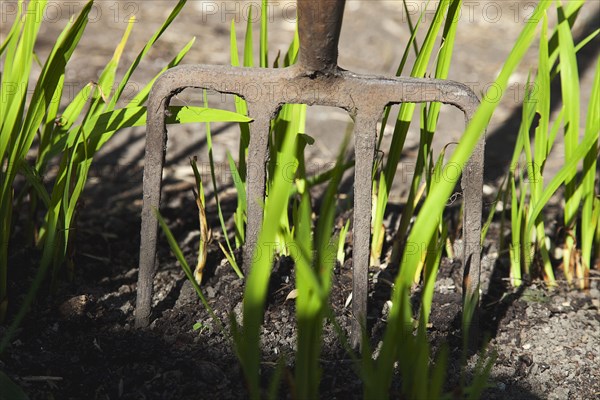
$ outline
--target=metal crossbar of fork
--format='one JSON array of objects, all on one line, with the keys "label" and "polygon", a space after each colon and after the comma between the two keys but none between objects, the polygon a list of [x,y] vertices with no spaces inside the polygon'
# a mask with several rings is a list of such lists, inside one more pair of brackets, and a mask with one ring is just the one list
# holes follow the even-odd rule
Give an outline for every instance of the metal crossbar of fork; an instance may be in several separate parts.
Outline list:
[{"label": "metal crossbar of fork", "polygon": [[[361,329],[366,323],[370,245],[372,172],[378,120],[386,106],[406,102],[439,102],[455,106],[464,112],[467,124],[479,103],[477,97],[467,86],[453,81],[402,77],[387,77],[355,74],[337,66],[338,46],[345,0],[299,0],[297,5],[300,45],[297,63],[284,69],[245,68],[225,66],[200,65],[180,66],[166,71],[153,86],[148,103],[147,135],[143,184],[143,202],[140,257],[136,310],[136,327],[146,327],[150,321],[153,277],[157,269],[156,250],[158,225],[152,210],[160,204],[162,173],[166,148],[167,133],[165,124],[166,110],[172,97],[186,88],[199,88],[240,96],[247,102],[248,113],[251,118],[247,170],[247,228],[243,267],[248,271],[263,219],[262,201],[265,194],[266,165],[270,124],[284,103],[331,106],[345,109],[354,120],[355,172],[353,230],[353,312],[352,341],[355,346],[360,345]],[[481,212],[484,140],[477,145],[473,155],[463,170],[462,183],[465,204],[463,225],[464,257],[464,275],[463,296],[473,296],[479,285]]]}]

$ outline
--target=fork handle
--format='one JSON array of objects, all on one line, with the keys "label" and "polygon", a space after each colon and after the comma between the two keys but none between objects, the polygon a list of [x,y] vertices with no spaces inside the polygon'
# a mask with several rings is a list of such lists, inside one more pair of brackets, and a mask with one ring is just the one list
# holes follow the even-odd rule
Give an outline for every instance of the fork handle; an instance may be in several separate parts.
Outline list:
[{"label": "fork handle", "polygon": [[337,69],[338,47],[344,9],[345,0],[298,0],[297,7],[297,14],[300,45],[298,60],[298,66],[311,75],[317,72],[327,73]]}]

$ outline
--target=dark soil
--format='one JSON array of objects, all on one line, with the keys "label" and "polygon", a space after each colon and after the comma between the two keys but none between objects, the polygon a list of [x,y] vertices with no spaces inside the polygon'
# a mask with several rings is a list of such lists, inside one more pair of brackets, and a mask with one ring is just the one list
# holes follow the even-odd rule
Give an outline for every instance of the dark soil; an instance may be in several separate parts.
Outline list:
[{"label": "dark soil", "polygon": [[[235,399],[248,397],[244,379],[229,336],[210,318],[172,257],[164,239],[158,252],[162,267],[156,277],[153,322],[148,330],[133,329],[139,229],[139,204],[128,201],[109,201],[92,187],[80,212],[74,257],[75,275],[71,283],[62,283],[56,295],[39,298],[0,364],[3,370],[28,393],[31,399]],[[488,241],[484,261],[484,293],[481,324],[490,348],[498,354],[484,399],[594,399],[600,392],[600,372],[598,368],[600,336],[598,276],[593,276],[592,288],[589,292],[570,291],[563,287],[550,293],[539,281],[514,291],[507,286],[508,269],[505,257],[498,258],[495,242]],[[286,367],[279,396],[290,399],[295,343],[294,300],[285,298],[294,287],[293,262],[286,257],[275,262],[262,336],[263,357],[262,372],[266,385],[278,361],[284,360]],[[462,341],[460,326],[461,297],[460,284],[462,269],[460,261],[444,258],[440,268],[428,331],[434,350],[446,344],[450,355],[447,382],[447,391],[458,390]],[[361,382],[331,323],[326,323],[322,343],[322,398],[340,399],[361,398]],[[203,290],[216,314],[227,326],[231,315],[240,318],[243,284],[213,245],[211,249]],[[394,272],[389,268],[382,270],[374,269],[371,278],[369,319],[371,343],[376,348],[384,328],[385,306]],[[185,241],[185,236],[194,231],[193,197],[184,191],[177,196],[180,208],[165,207],[164,212],[189,259],[195,257],[195,239]],[[350,322],[346,300],[351,291],[351,260],[335,267],[331,303],[338,323],[347,334]],[[11,264],[31,273],[38,257],[35,253],[19,251],[12,246]],[[464,370],[468,376],[473,372],[478,356],[472,356]],[[12,286],[11,297],[19,299],[24,287]],[[117,181],[96,188],[119,187]],[[165,203],[172,203],[176,197],[167,195]],[[498,235],[494,223],[490,236]],[[201,329],[192,329],[199,321]]]}]

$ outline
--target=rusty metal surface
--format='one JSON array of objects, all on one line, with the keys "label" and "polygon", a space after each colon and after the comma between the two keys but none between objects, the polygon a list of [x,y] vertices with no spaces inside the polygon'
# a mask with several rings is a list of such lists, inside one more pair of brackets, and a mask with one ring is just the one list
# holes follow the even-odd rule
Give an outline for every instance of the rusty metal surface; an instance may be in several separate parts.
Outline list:
[{"label": "rusty metal surface", "polygon": [[[337,67],[337,47],[344,5],[342,0],[319,2],[306,0],[298,2],[300,49],[298,64],[282,69],[246,68],[223,66],[200,65],[180,66],[166,71],[155,83],[149,96],[143,194],[140,260],[136,309],[136,327],[146,327],[150,321],[152,292],[152,279],[157,268],[156,249],[158,225],[152,210],[160,208],[161,180],[167,141],[165,114],[171,98],[185,88],[200,88],[218,92],[238,95],[247,101],[249,117],[255,119],[250,125],[250,138],[247,169],[247,228],[244,261],[244,268],[247,273],[262,223],[263,213],[261,204],[265,193],[267,150],[270,122],[284,104],[289,103],[337,107],[346,110],[354,120],[355,164],[353,242],[353,316],[352,342],[356,347],[360,342],[360,328],[366,320],[370,243],[372,171],[378,122],[385,106],[406,102],[439,102],[452,105],[463,111],[468,122],[479,103],[474,93],[465,85],[452,81],[403,77],[387,77],[355,74]],[[462,185],[465,199],[464,226],[465,296],[473,296],[479,285],[482,181],[484,144],[482,140],[463,172]]]}]

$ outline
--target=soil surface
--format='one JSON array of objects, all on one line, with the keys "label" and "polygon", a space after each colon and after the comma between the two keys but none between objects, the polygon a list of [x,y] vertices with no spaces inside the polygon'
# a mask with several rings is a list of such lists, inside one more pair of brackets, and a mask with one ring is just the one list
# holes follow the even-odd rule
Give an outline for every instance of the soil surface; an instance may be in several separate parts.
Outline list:
[{"label": "soil surface", "polygon": [[[158,249],[160,269],[156,277],[152,323],[146,331],[133,328],[139,242],[144,129],[135,129],[117,134],[96,159],[80,207],[74,246],[72,280],[66,279],[67,270],[61,272],[58,290],[51,296],[46,284],[8,351],[0,359],[0,368],[33,399],[236,399],[248,397],[244,379],[230,339],[199,302],[163,238]],[[559,274],[559,288],[551,291],[535,278],[516,290],[508,284],[508,256],[498,243],[511,235],[494,220],[484,246],[481,330],[490,351],[497,353],[484,399],[596,399],[600,397],[600,273],[592,270],[589,291],[570,290]],[[492,82],[530,12],[530,1],[501,2],[471,2],[473,14],[465,14],[459,29],[451,78],[483,87]],[[397,1],[368,2],[348,1],[340,46],[340,66],[358,72],[394,74],[408,33],[407,16]],[[199,38],[187,60],[191,63],[228,64],[230,19],[236,18],[240,44],[248,3],[191,1],[135,75],[133,84],[147,82],[193,35]],[[91,23],[67,77],[78,88],[97,78],[123,31],[127,17],[133,13],[138,21],[122,64],[128,65],[174,4],[166,1],[138,2],[99,2],[98,19]],[[170,128],[162,211],[189,261],[195,259],[198,235],[196,207],[191,192],[191,173],[186,160],[193,155],[207,161],[202,126]],[[295,338],[295,304],[288,296],[295,286],[292,260],[283,257],[275,263],[263,328],[263,372],[266,383],[280,358],[287,364],[279,397],[290,398],[289,374],[293,373]],[[428,331],[434,351],[448,345],[450,359],[446,389],[453,392],[460,382],[461,259],[444,258],[440,267]],[[503,100],[488,130],[484,216],[490,211],[501,180],[507,170],[520,118],[518,98],[530,67],[535,67],[536,53],[532,52],[514,78],[514,93]],[[329,399],[361,399],[361,382],[330,321],[323,332],[321,397]],[[202,288],[217,316],[227,325],[231,315],[240,316],[243,285],[213,242]],[[350,119],[344,113],[316,108],[309,116],[307,132],[318,139],[308,150],[309,170],[317,171],[333,159]],[[9,262],[10,320],[35,272],[39,254],[22,242],[23,219],[17,214]],[[385,327],[386,303],[396,271],[392,268],[373,268],[370,277],[369,314],[372,343],[375,349]],[[389,240],[396,229],[419,140],[418,124],[411,128],[386,219]],[[350,323],[350,307],[346,304],[351,291],[352,243],[349,237],[346,250],[347,262],[335,267],[331,303],[338,325],[347,333]],[[274,8],[270,31],[270,61],[286,50],[293,33],[293,2],[282,1]],[[72,11],[79,11],[73,2],[55,2],[61,14],[48,17],[43,26],[39,51],[42,59]],[[461,114],[450,110],[442,112],[439,135],[433,145],[437,150],[459,139],[463,123]],[[597,40],[579,54],[585,110],[599,46]],[[236,153],[237,129],[224,125],[213,130],[216,162],[225,161],[225,149]],[[600,2],[589,1],[574,32],[578,41],[599,25]],[[562,213],[558,196],[545,216],[558,244]],[[219,176],[226,216],[236,207],[231,196],[231,183],[223,173]],[[209,193],[207,213],[217,241],[221,238],[214,200]],[[446,217],[457,227],[460,201],[449,207]],[[556,172],[562,163],[559,153],[548,162],[547,170]],[[198,93],[183,93],[175,101],[198,102]],[[478,356],[473,354],[464,368],[468,376],[474,370]],[[2,2],[3,18],[10,18],[8,2]],[[348,179],[340,190],[351,194],[352,182]],[[460,230],[452,232],[458,249]],[[231,99],[226,99],[220,107],[232,108]],[[0,31],[5,34],[9,26],[4,20]],[[500,15],[490,14],[497,5]],[[0,337],[7,327],[0,324]],[[419,8],[426,2],[413,2]]]},{"label": "soil surface", "polygon": [[[149,330],[133,329],[137,262],[139,211],[135,206],[116,206],[102,209],[100,202],[92,199],[82,213],[75,257],[75,280],[62,285],[57,296],[43,293],[23,325],[19,334],[0,362],[2,369],[34,399],[238,399],[248,397],[243,376],[229,337],[210,317],[164,243],[159,250],[161,268],[155,279],[154,313]],[[498,255],[495,241],[487,241],[484,262],[484,292],[481,323],[482,332],[489,340],[488,349],[497,354],[484,399],[596,399],[600,391],[600,308],[599,273],[592,274],[592,288],[588,291],[568,290],[564,284],[550,292],[537,280],[516,290],[507,285],[508,259]],[[286,257],[275,262],[262,336],[263,372],[266,381],[281,358],[286,362],[286,373],[292,373],[295,346],[294,301],[286,298],[294,287],[293,263]],[[444,258],[440,267],[428,331],[434,351],[446,345],[450,355],[446,390],[456,390],[460,377],[461,336],[460,325],[461,299],[461,261]],[[341,399],[361,398],[361,382],[331,323],[326,323],[322,341],[322,398]],[[227,325],[231,314],[241,316],[243,283],[213,245],[210,252],[203,290],[217,316]],[[369,316],[372,344],[376,348],[382,335],[392,273],[390,269],[373,269],[370,279]],[[345,304],[352,289],[351,260],[335,267],[331,303],[338,323],[348,335],[351,314]],[[194,215],[185,212],[193,207],[191,196],[177,209],[166,213],[180,242],[193,230],[189,222]],[[14,250],[10,264],[28,270],[37,259],[36,254]],[[190,261],[195,255],[195,240],[189,240],[183,250]],[[280,398],[290,398],[290,388],[285,379],[280,391]],[[478,358],[475,354],[463,370],[472,374]],[[12,286],[11,297],[19,299],[23,288]],[[195,323],[201,323],[200,329],[194,330]]]}]

